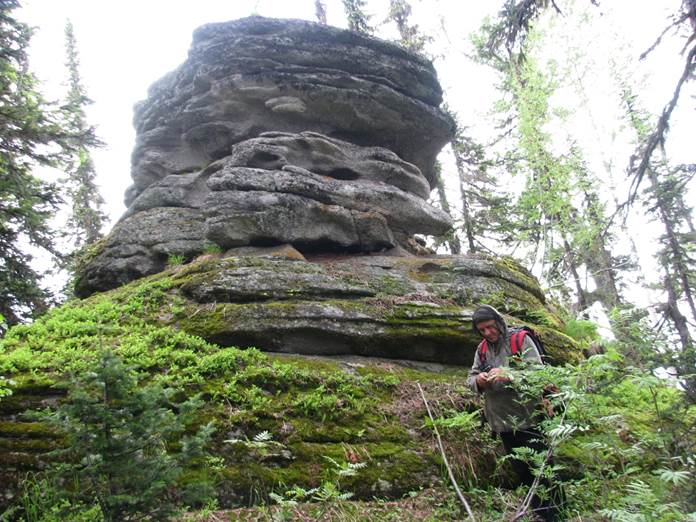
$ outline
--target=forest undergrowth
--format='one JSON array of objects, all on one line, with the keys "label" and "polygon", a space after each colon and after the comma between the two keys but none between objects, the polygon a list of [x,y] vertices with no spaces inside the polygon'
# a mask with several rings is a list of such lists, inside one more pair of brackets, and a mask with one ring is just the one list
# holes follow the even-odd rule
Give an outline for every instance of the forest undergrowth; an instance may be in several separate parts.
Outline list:
[{"label": "forest undergrowth", "polygon": [[[413,370],[366,366],[350,373],[335,363],[274,356],[251,349],[223,348],[154,321],[177,303],[166,298],[167,277],[157,277],[147,282],[56,308],[32,324],[13,327],[0,342],[1,407],[12,407],[13,391],[25,385],[54,387],[61,397],[58,404],[36,412],[26,427],[43,423],[55,431],[55,447],[44,469],[28,474],[14,503],[0,519],[33,521],[74,520],[162,520],[176,517],[188,520],[458,520],[467,516],[450,487],[441,458],[434,450],[431,422],[414,389],[422,381],[435,411],[435,421],[459,483],[478,520],[533,520],[521,511],[527,490],[509,490],[510,472],[498,444],[481,424],[476,400],[465,389],[466,368],[432,376]],[[529,451],[525,455],[552,484],[562,484],[566,499],[564,510],[569,520],[668,521],[696,520],[695,408],[675,383],[656,377],[647,361],[652,346],[636,342],[651,337],[639,321],[623,325],[630,329],[620,342],[605,343],[606,349],[576,365],[511,370],[521,392],[537,398],[550,381],[560,388],[552,397],[557,414],[542,421],[544,435],[555,456],[551,466],[544,455]],[[318,447],[309,468],[277,467],[289,452],[295,459],[309,439],[337,442]],[[569,323],[568,332],[587,345],[598,342],[595,326],[585,321]],[[399,482],[390,474],[419,477],[388,494],[370,493],[363,484]],[[247,478],[253,493],[244,497],[224,497],[225,484]],[[376,464],[381,455],[401,455],[400,465],[390,471]],[[421,479],[417,472],[429,461],[442,471],[431,480]],[[229,472],[235,461],[247,472]],[[410,454],[397,453],[408,446]]]}]

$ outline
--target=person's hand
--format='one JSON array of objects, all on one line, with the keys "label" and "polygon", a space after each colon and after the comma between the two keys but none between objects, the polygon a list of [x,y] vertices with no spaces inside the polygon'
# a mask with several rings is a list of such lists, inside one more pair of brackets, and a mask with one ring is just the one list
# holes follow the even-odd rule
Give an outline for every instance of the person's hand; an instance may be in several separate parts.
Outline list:
[{"label": "person's hand", "polygon": [[511,381],[510,377],[506,376],[504,370],[500,368],[494,368],[489,371],[487,377],[488,381],[496,383],[507,383]]},{"label": "person's hand", "polygon": [[483,372],[476,375],[476,385],[479,391],[482,391],[486,389],[489,385],[489,376],[488,372]]}]

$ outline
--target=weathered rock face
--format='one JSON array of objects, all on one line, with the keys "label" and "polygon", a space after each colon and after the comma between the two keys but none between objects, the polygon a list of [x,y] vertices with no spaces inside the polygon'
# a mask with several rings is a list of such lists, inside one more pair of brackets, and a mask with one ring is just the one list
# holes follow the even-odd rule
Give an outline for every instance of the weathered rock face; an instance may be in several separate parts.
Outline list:
[{"label": "weathered rock face", "polygon": [[177,313],[165,320],[182,330],[223,346],[254,346],[267,351],[317,355],[359,355],[451,364],[470,365],[480,337],[471,330],[471,314],[478,303],[489,302],[499,307],[512,324],[532,324],[542,334],[550,356],[558,362],[569,362],[577,357],[573,342],[558,332],[560,324],[550,311],[536,280],[518,265],[484,257],[440,256],[427,257],[327,256],[306,260],[296,251],[288,247],[230,251],[229,257],[211,256],[182,267],[170,276],[170,288],[180,300]]},{"label": "weathered rock face", "polygon": [[433,68],[429,62],[392,44],[352,32],[298,20],[278,20],[253,17],[230,22],[206,25],[195,31],[188,61],[150,87],[149,99],[137,105],[135,120],[138,135],[133,157],[134,184],[127,197],[127,204],[146,187],[169,174],[189,173],[229,154],[232,145],[268,131],[300,132],[310,130],[360,145],[385,147],[419,168],[431,179],[434,158],[452,133],[452,123],[438,108],[443,96]]},{"label": "weathered rock face", "polygon": [[[413,234],[440,235],[451,227],[449,216],[427,203],[434,155],[451,133],[450,122],[437,107],[441,94],[430,63],[395,46],[375,39],[306,22],[253,18],[207,26],[196,31],[188,61],[151,87],[149,98],[138,106],[135,119],[139,136],[133,158],[133,189],[128,193],[129,209],[110,235],[95,247],[92,258],[79,272],[76,288],[78,297],[117,287],[138,278],[164,271],[172,255],[188,262],[205,252],[217,255],[210,263],[190,263],[173,279],[183,314],[171,318],[176,327],[223,346],[255,346],[265,350],[306,354],[361,355],[469,365],[478,339],[462,321],[478,302],[494,302],[539,328],[539,313],[553,318],[535,279],[518,266],[490,258],[413,256]],[[563,345],[555,324],[547,324],[552,346]]]},{"label": "weathered rock face", "polygon": [[432,181],[434,157],[452,133],[452,121],[438,108],[442,94],[431,63],[398,47],[380,40],[308,22],[253,17],[232,22],[205,26],[196,31],[187,62],[152,86],[148,98],[136,108],[137,141],[132,160],[133,184],[125,195],[129,209],[108,238],[98,245],[78,275],[76,294],[81,296],[116,287],[136,278],[162,271],[172,254],[188,259],[210,248],[291,244],[302,252],[372,252],[409,249],[414,234],[439,235],[451,228],[450,217],[427,203]]}]

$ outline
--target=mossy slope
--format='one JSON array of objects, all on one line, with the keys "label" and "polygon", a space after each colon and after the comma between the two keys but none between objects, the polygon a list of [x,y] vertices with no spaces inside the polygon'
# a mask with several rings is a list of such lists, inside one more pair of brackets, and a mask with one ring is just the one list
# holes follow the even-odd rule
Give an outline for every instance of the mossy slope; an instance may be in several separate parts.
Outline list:
[{"label": "mossy slope", "polygon": [[[219,459],[212,471],[191,470],[191,474],[205,472],[215,475],[223,505],[237,505],[265,498],[268,493],[295,485],[313,487],[329,476],[331,466],[326,456],[338,461],[360,461],[368,464],[357,476],[345,481],[344,486],[361,497],[396,496],[440,480],[440,463],[428,430],[423,428],[424,406],[413,402],[416,398],[415,379],[422,382],[435,404],[448,394],[475,409],[477,400],[464,389],[465,371],[453,369],[440,373],[408,369],[389,362],[364,360],[345,362],[298,356],[266,355],[254,349],[223,348],[171,327],[158,324],[157,317],[178,305],[167,296],[172,282],[164,275],[118,291],[70,303],[54,310],[33,324],[12,329],[1,343],[0,370],[12,380],[13,395],[0,400],[0,443],[5,490],[8,494],[24,471],[44,468],[47,451],[60,445],[59,434],[28,418],[25,411],[55,406],[62,398],[71,374],[85,371],[101,348],[111,348],[154,380],[179,389],[182,396],[202,392],[207,404],[199,413],[200,422],[214,421],[217,429],[213,452]],[[268,430],[272,440],[264,444],[253,444],[254,436]]]},{"label": "mossy slope", "polygon": [[[479,404],[465,386],[466,371],[478,340],[472,335],[467,320],[476,292],[455,292],[457,285],[481,291],[471,280],[462,279],[456,260],[376,259],[356,263],[340,260],[317,262],[252,258],[204,259],[56,309],[32,324],[13,328],[0,343],[0,374],[12,379],[13,395],[0,400],[0,464],[8,491],[24,472],[46,466],[46,452],[60,444],[60,435],[31,420],[25,412],[59,404],[71,375],[86,371],[100,350],[111,348],[150,379],[178,389],[181,397],[201,392],[207,405],[199,412],[200,423],[213,420],[217,429],[214,446],[217,461],[207,470],[190,470],[191,474],[208,473],[215,477],[222,505],[238,505],[266,498],[269,493],[293,486],[314,487],[331,475],[331,461],[366,463],[357,476],[347,477],[341,485],[361,498],[392,497],[441,481],[441,462],[429,429],[424,428],[425,409],[414,383],[420,382],[436,410],[474,410]],[[475,474],[482,484],[492,477],[490,446],[479,433],[476,440],[451,439],[450,448],[462,480]],[[378,358],[331,358],[273,354],[228,346],[238,344],[282,351],[333,354],[364,354],[456,363],[462,366],[421,365],[421,370]],[[520,286],[514,286],[530,298],[528,306],[511,299],[528,317],[538,310],[551,317],[540,299]],[[266,274],[253,284],[245,283],[246,298],[229,290],[240,274],[260,274]],[[558,338],[557,353],[573,354],[573,345],[552,327],[546,327]],[[258,444],[253,438],[266,430],[271,440]],[[273,284],[272,273],[281,273],[282,286]],[[319,274],[323,287],[312,286]],[[228,288],[227,298],[219,293],[223,285]],[[303,283],[289,288],[288,281]],[[255,284],[259,291],[248,296]]]}]

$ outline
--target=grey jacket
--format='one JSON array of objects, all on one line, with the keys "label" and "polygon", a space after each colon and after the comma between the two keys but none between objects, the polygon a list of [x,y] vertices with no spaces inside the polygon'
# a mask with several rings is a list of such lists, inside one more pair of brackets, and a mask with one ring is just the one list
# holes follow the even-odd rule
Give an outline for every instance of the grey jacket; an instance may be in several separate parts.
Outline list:
[{"label": "grey jacket", "polygon": [[[468,384],[475,392],[484,394],[484,411],[492,431],[499,433],[513,431],[530,427],[533,423],[533,417],[538,401],[523,401],[518,393],[507,383],[494,383],[481,393],[476,384],[476,376],[482,372],[480,357],[477,349],[472,367],[469,373]],[[498,367],[508,367],[512,353],[510,345],[510,334],[502,317],[496,310],[497,317],[496,321],[501,332],[500,340],[492,346],[489,342],[486,357],[486,364],[493,368]],[[541,356],[530,337],[525,337],[521,351],[522,358],[527,362],[542,364]]]}]

